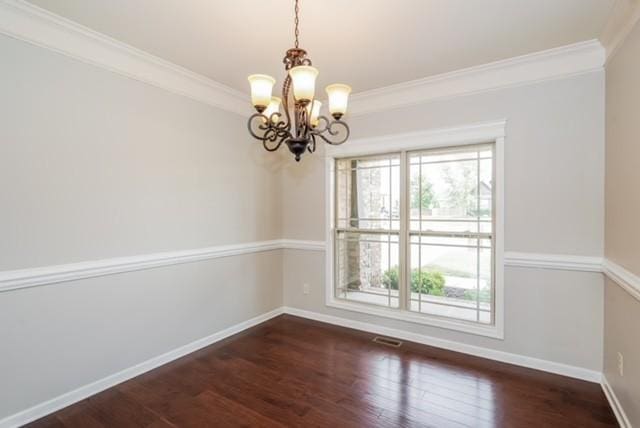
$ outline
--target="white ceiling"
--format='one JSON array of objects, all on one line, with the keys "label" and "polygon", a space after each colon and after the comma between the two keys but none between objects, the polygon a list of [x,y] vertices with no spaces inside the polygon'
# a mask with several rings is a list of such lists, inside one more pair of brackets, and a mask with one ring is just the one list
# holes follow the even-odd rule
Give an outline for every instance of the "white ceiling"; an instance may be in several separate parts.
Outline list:
[{"label": "white ceiling", "polygon": [[[320,72],[320,87],[335,82],[348,83],[358,92],[591,39],[599,37],[616,0],[305,0],[301,0],[301,43]],[[293,45],[293,0],[30,0],[30,2],[107,35],[247,93],[246,75],[253,73],[271,74],[281,82],[284,72],[281,61],[285,51]]]}]

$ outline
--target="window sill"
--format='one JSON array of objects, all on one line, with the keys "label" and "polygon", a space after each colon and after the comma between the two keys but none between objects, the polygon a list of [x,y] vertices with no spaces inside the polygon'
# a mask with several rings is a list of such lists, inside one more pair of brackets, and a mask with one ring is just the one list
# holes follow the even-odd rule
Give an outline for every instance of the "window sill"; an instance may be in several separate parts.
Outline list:
[{"label": "window sill", "polygon": [[377,316],[387,318],[452,330],[475,335],[488,337],[503,340],[504,336],[502,329],[496,325],[484,325],[458,320],[450,319],[424,314],[419,314],[397,309],[374,306],[347,301],[330,297],[325,304],[329,307]]}]

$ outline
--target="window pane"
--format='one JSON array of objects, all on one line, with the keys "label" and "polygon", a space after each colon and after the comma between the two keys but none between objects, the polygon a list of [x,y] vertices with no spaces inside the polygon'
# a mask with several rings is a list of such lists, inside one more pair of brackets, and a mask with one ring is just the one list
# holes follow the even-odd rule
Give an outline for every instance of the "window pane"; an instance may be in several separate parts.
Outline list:
[{"label": "window pane", "polygon": [[337,227],[341,229],[370,229],[399,230],[400,212],[400,165],[398,155],[383,158],[343,159],[337,161],[336,200]]},{"label": "window pane", "polygon": [[492,147],[487,145],[413,153],[409,155],[410,216],[408,224],[410,236],[408,253],[410,260],[411,272],[409,310],[434,315],[484,323],[492,323],[493,284],[492,271],[492,253],[493,170]]},{"label": "window pane", "polygon": [[349,232],[339,232],[336,239],[337,259],[336,297],[384,306],[399,307],[399,238],[397,234],[372,234]]},{"label": "window pane", "polygon": [[[411,240],[411,308],[416,311],[437,315],[448,316],[476,321],[486,319],[490,322],[491,303],[492,299],[491,282],[491,253],[490,240],[485,243],[487,247],[478,249],[476,239],[476,246],[457,247],[453,244],[458,238],[452,239],[448,246],[425,244],[429,239],[423,237],[423,243],[419,244],[420,238]],[[487,312],[489,318],[481,316],[480,312]],[[437,239],[445,241],[442,237]],[[439,306],[450,306],[445,308]]]}]

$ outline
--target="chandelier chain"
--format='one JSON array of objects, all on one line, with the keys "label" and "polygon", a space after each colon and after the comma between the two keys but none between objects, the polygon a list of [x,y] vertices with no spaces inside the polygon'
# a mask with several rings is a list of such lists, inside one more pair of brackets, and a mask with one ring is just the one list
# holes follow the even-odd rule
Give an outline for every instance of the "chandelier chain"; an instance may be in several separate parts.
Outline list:
[{"label": "chandelier chain", "polygon": [[295,15],[295,49],[299,48],[299,1],[295,0],[295,9],[294,7]]}]

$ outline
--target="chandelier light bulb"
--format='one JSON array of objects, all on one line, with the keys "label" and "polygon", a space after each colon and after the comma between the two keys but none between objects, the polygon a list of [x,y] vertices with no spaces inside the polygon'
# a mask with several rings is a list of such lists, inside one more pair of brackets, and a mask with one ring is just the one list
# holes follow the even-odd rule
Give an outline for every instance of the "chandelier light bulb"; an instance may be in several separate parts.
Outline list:
[{"label": "chandelier light bulb", "polygon": [[305,105],[313,101],[315,90],[315,82],[318,75],[318,70],[311,66],[302,65],[294,67],[289,70],[289,74],[292,80],[293,86],[293,92],[295,100]]},{"label": "chandelier light bulb", "polygon": [[[280,106],[282,101],[280,97],[273,96],[267,107],[262,114],[268,118],[271,118],[272,114],[275,113],[279,113],[280,111]],[[273,123],[278,122],[279,118],[278,116],[274,116],[272,119]]]},{"label": "chandelier light bulb", "polygon": [[312,103],[307,106],[307,111],[309,115],[309,122],[312,127],[314,127],[318,126],[319,122],[320,111],[321,109],[322,104],[319,100],[314,100]]},{"label": "chandelier light bulb", "polygon": [[272,90],[276,80],[270,76],[262,74],[254,74],[247,77],[251,87],[251,95],[252,103],[258,112],[263,112],[271,102],[272,98]]},{"label": "chandelier light bulb", "polygon": [[326,87],[326,91],[328,96],[329,102],[329,110],[333,117],[338,120],[345,114],[347,110],[348,100],[349,95],[351,91],[351,87],[347,85],[343,84],[333,84]]}]

